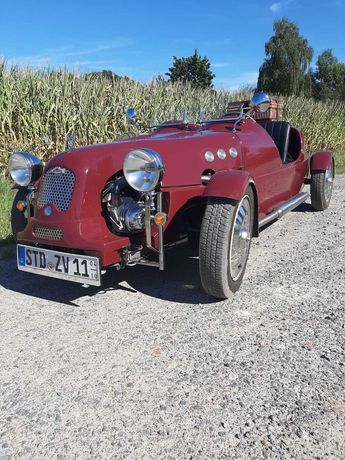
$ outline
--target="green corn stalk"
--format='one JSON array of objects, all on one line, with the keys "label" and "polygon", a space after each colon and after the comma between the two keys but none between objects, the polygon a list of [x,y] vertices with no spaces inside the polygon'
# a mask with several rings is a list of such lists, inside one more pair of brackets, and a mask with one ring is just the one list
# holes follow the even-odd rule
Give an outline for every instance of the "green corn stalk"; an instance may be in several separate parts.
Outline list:
[{"label": "green corn stalk", "polygon": [[[123,79],[109,80],[82,75],[64,70],[21,68],[14,66],[7,66],[5,62],[0,62],[0,175],[6,175],[9,154],[17,150],[32,151],[45,161],[64,149],[66,134],[73,132],[78,146],[97,143],[110,142],[125,134],[136,134],[136,129],[127,121],[125,113],[129,106],[136,108],[144,130],[148,132],[149,125],[168,120],[181,118],[185,110],[192,122],[196,120],[200,109],[204,110],[205,119],[220,116],[225,113],[226,107],[230,101],[251,98],[251,92],[245,90],[236,92],[195,89],[187,85],[173,84],[157,80],[144,84],[131,80]],[[292,96],[282,98],[284,108],[283,117],[293,125],[301,128],[305,135],[307,152],[311,152],[319,149],[330,148],[337,152],[336,162],[343,169],[345,164],[345,104],[334,102],[321,103],[310,99]]]}]

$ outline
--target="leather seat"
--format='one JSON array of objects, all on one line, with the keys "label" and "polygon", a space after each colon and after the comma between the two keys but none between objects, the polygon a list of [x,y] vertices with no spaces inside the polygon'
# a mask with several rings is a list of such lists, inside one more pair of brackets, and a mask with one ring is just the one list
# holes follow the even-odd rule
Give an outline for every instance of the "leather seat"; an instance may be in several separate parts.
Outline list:
[{"label": "leather seat", "polygon": [[260,122],[260,124],[268,133],[271,136],[277,147],[281,157],[283,163],[287,163],[287,157],[289,141],[290,129],[290,124],[285,121],[266,121],[264,122]]}]

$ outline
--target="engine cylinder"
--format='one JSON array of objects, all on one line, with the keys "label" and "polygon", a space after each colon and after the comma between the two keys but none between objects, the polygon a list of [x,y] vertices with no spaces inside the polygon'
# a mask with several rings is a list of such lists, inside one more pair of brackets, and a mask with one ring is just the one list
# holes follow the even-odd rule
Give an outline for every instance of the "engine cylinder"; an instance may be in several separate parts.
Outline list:
[{"label": "engine cylinder", "polygon": [[[106,207],[109,222],[114,232],[119,233],[131,233],[141,231],[144,229],[145,225],[144,219],[145,207],[143,203],[139,202],[141,196],[138,192],[134,192],[129,186],[124,177],[119,178],[107,183],[102,195],[102,202]],[[133,198],[133,191],[135,195]]]}]

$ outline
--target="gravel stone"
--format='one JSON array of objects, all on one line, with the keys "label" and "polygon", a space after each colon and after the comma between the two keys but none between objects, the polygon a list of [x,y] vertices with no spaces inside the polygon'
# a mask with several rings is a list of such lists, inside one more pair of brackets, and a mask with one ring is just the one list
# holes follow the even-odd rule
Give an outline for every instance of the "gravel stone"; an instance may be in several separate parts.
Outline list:
[{"label": "gravel stone", "polygon": [[132,267],[120,272],[112,270],[105,275],[103,288],[90,287],[18,272],[14,259],[0,261],[0,459],[28,458],[41,459],[104,458],[237,459],[343,459],[345,455],[345,332],[344,309],[345,288],[344,269],[345,237],[345,176],[337,176],[331,206],[324,212],[312,212],[308,202],[264,230],[253,242],[242,288],[230,300],[217,302],[202,291],[198,271],[198,260],[187,247],[176,248],[167,255],[167,270],[163,272],[147,267]]}]

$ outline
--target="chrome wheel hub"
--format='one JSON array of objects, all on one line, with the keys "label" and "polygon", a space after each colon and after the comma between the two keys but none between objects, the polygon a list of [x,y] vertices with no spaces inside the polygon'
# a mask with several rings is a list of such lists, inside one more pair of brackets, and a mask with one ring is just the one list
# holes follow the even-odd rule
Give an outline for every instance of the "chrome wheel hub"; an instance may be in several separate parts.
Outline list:
[{"label": "chrome wheel hub", "polygon": [[244,270],[249,251],[251,236],[251,208],[250,201],[248,196],[244,196],[239,205],[235,217],[235,222],[233,228],[230,242],[229,257],[230,273],[233,280],[236,281],[241,275]]},{"label": "chrome wheel hub", "polygon": [[333,185],[333,166],[331,165],[325,172],[324,194],[326,202],[329,202],[331,198]]}]

